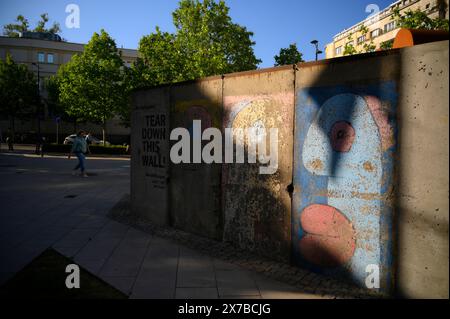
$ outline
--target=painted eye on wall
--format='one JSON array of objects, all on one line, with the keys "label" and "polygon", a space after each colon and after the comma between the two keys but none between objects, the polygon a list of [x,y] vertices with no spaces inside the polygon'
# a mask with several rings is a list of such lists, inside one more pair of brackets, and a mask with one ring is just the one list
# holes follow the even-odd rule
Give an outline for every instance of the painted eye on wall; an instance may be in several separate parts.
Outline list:
[{"label": "painted eye on wall", "polygon": [[339,152],[349,152],[355,139],[355,130],[349,122],[345,121],[339,121],[334,123],[329,134],[331,142],[331,145],[334,151]]}]

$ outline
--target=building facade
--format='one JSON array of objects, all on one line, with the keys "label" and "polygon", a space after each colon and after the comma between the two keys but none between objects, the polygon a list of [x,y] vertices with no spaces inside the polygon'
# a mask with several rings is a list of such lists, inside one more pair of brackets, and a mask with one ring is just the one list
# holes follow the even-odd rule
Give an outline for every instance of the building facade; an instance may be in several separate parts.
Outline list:
[{"label": "building facade", "polygon": [[[46,78],[56,74],[60,66],[69,62],[73,55],[82,53],[84,49],[84,44],[66,42],[46,39],[42,35],[39,39],[39,34],[33,36],[21,37],[16,38],[0,36],[0,59],[4,60],[9,53],[15,62],[27,65],[28,69],[39,75],[39,85],[42,101],[46,104],[47,94],[44,84]],[[129,129],[121,126],[119,119],[113,119],[107,123],[107,131],[110,142],[122,143],[128,141]],[[44,118],[41,122],[41,132],[55,140],[56,131],[55,126],[55,120],[46,110]],[[36,132],[36,121],[31,120],[17,120],[15,128],[16,132],[26,134]],[[138,56],[138,50],[120,48],[119,50],[126,66],[131,66]],[[66,135],[74,133],[74,127],[73,123],[68,123],[58,122],[58,133],[62,135]],[[83,128],[90,131],[95,135],[101,135],[101,126],[90,123],[85,123]],[[0,129],[5,133],[10,125],[8,119],[0,118]],[[60,135],[59,141],[65,137]]]},{"label": "building facade", "polygon": [[400,0],[393,3],[388,7],[382,10],[378,13],[356,24],[349,28],[344,30],[333,37],[333,42],[327,45],[325,50],[327,59],[343,56],[345,51],[346,46],[351,46],[358,52],[365,52],[369,45],[374,50],[382,49],[386,45],[393,41],[399,30],[399,28],[393,18],[393,11],[398,8],[401,14],[410,11],[420,10],[426,12],[429,17],[433,19],[438,17],[448,19],[449,17],[449,0]]}]

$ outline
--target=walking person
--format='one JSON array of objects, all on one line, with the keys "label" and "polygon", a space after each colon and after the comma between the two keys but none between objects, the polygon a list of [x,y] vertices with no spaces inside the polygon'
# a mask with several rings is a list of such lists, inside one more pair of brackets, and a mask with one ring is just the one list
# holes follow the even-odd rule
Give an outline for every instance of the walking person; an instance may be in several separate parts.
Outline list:
[{"label": "walking person", "polygon": [[44,148],[46,151],[46,145],[47,141],[45,136],[42,136],[41,141],[41,152],[40,154],[42,159],[44,156]]},{"label": "walking person", "polygon": [[74,154],[78,158],[78,162],[77,166],[73,169],[72,175],[76,175],[77,174],[77,170],[80,169],[82,178],[83,177],[88,177],[88,176],[85,171],[85,153],[86,155],[88,148],[87,150],[86,133],[83,131],[79,131],[74,141],[70,152],[68,158],[70,159],[72,154]]},{"label": "walking person", "polygon": [[36,155],[40,155],[42,144],[41,145],[42,140],[41,135],[37,133],[36,134],[35,138],[36,140],[36,146],[35,153]]},{"label": "walking person", "polygon": [[12,131],[8,131],[8,135],[6,139],[6,141],[8,146],[8,150],[10,151],[14,151],[13,142],[14,144],[14,133],[13,135]]}]

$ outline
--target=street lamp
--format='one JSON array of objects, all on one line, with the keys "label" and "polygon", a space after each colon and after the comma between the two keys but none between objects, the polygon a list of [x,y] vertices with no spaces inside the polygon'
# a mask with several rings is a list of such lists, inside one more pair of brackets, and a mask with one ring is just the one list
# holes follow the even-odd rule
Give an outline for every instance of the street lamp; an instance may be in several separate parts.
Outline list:
[{"label": "street lamp", "polygon": [[310,41],[312,42],[310,43],[314,45],[316,50],[315,51],[315,59],[317,62],[318,58],[318,55],[323,53],[320,49],[319,51],[318,43],[320,43],[316,40],[312,40],[314,41]]},{"label": "street lamp", "polygon": [[41,134],[40,115],[40,105],[41,101],[40,90],[40,67],[39,62],[35,63],[33,61],[32,65],[35,66],[37,66],[37,79],[38,77],[37,84],[38,96],[37,115],[37,127],[38,133],[36,147],[36,153],[40,152],[39,151],[38,148],[41,141]]}]

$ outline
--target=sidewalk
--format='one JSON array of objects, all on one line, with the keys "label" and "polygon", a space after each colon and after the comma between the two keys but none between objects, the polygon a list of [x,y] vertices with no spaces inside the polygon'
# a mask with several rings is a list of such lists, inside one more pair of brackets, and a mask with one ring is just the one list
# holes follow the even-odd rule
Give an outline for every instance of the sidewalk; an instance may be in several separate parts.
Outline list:
[{"label": "sidewalk", "polygon": [[63,157],[42,158],[25,154],[10,154],[1,152],[0,157],[0,202],[2,206],[0,213],[0,284],[4,283],[46,249],[52,247],[78,264],[133,298],[322,298],[317,295],[307,294],[294,287],[271,280],[235,265],[207,256],[178,243],[149,234],[109,219],[107,214],[123,196],[129,192],[129,162],[106,159],[88,161],[87,171],[93,176],[85,179],[69,175],[74,164]]},{"label": "sidewalk", "polygon": [[114,221],[108,221],[102,226],[106,219],[99,217],[84,222],[52,246],[64,255],[73,259],[78,264],[134,299],[149,298],[162,298],[166,299],[179,298],[183,299],[202,298],[210,299],[225,298],[266,298],[270,299],[279,298],[325,298],[321,296],[304,293],[291,286],[271,280],[229,263],[203,255],[195,251],[165,239],[147,234]]},{"label": "sidewalk", "polygon": [[70,175],[75,162],[60,156],[42,157],[29,154],[0,152],[0,286],[45,250],[51,247],[126,294],[131,298],[286,298],[363,298],[368,297],[350,285],[327,279],[315,274],[284,264],[278,264],[253,258],[250,254],[226,250],[220,242],[212,242],[175,230],[151,231],[111,215],[115,220],[108,217],[112,212],[126,210],[121,204],[130,192],[129,172],[130,162],[125,159],[119,160],[107,158],[87,159],[88,179]]}]

